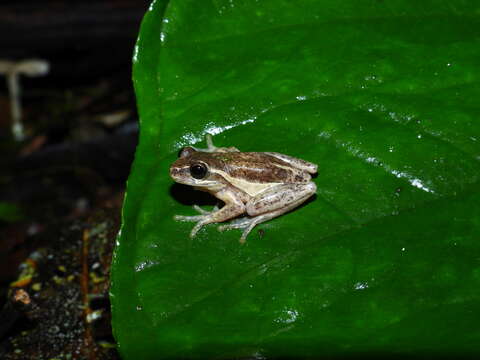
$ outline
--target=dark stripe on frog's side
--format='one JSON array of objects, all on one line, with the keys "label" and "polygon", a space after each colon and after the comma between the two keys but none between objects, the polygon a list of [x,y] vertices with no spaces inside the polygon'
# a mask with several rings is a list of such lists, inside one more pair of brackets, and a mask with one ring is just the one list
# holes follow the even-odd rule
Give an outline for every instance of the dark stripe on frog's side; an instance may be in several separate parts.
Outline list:
[{"label": "dark stripe on frog's side", "polygon": [[270,183],[274,182],[285,183],[305,183],[309,182],[311,178],[309,174],[300,170],[294,168],[287,163],[275,157],[259,152],[247,152],[243,153],[239,152],[225,153],[220,152],[214,153],[196,152],[185,158],[179,158],[174,165],[187,167],[191,164],[197,161],[206,163],[212,171],[218,170],[226,173],[232,177],[244,179],[256,183]]},{"label": "dark stripe on frog's side", "polygon": [[237,178],[247,179],[252,182],[261,183],[269,183],[273,182],[290,183],[308,182],[311,178],[308,174],[300,170],[294,168],[287,163],[277,158],[263,153],[253,152],[247,152],[245,153],[235,153],[235,156],[230,158],[231,153],[213,153],[215,159],[220,160],[224,163],[224,171],[231,176]]}]

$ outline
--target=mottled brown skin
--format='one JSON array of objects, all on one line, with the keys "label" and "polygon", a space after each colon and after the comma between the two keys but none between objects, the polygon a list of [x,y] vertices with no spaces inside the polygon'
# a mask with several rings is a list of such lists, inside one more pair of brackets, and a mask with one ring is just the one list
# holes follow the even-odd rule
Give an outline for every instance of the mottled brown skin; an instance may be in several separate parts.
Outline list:
[{"label": "mottled brown skin", "polygon": [[[248,178],[250,181],[258,183],[269,183],[273,182],[284,183],[308,183],[311,179],[310,174],[292,167],[287,163],[270,155],[260,152],[243,152],[227,153],[215,152],[209,153],[196,151],[198,152],[190,152],[173,163],[170,169],[170,173],[173,179],[182,174],[187,178],[189,177],[190,167],[192,163],[199,162],[223,171],[234,177]],[[186,185],[194,185],[191,182]],[[274,165],[280,165],[280,168]]]},{"label": "mottled brown skin", "polygon": [[[300,159],[277,153],[267,152],[241,152],[234,147],[224,148],[215,147],[212,143],[211,138],[207,138],[208,148],[200,151],[191,147],[184,148],[180,154],[180,158],[170,166],[170,175],[176,182],[192,186],[199,190],[208,192],[224,202],[225,206],[210,212],[194,207],[203,215],[193,216],[176,216],[175,220],[188,221],[198,221],[196,226],[191,231],[192,238],[203,225],[214,222],[222,222],[233,218],[245,213],[251,217],[228,225],[220,226],[220,230],[239,228],[245,229],[240,240],[244,242],[246,237],[254,226],[289,211],[302,203],[316,192],[316,186],[311,180],[311,175],[317,171],[316,165]],[[196,172],[195,168],[202,168],[200,177]]]}]

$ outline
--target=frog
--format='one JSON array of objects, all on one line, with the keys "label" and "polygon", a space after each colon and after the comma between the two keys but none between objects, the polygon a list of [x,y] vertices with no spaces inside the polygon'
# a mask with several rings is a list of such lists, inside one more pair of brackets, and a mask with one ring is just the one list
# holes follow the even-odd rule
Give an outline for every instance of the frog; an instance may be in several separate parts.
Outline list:
[{"label": "frog", "polygon": [[194,238],[200,229],[205,225],[213,223],[221,223],[232,220],[229,224],[223,224],[218,227],[219,231],[238,229],[243,230],[239,241],[244,244],[248,235],[255,226],[287,213],[301,205],[316,193],[317,189],[316,185],[312,180],[312,175],[317,173],[318,166],[311,162],[276,152],[243,152],[234,147],[215,147],[211,134],[206,134],[207,149],[203,149],[190,146],[185,147],[180,151],[178,159],[170,166],[169,172],[170,176],[175,182],[193,187],[194,189],[210,193],[225,204],[220,208],[216,205],[210,212],[197,205],[193,205],[194,210],[200,214],[191,216],[175,215],[174,220],[179,221],[196,222],[190,233],[190,237]]}]

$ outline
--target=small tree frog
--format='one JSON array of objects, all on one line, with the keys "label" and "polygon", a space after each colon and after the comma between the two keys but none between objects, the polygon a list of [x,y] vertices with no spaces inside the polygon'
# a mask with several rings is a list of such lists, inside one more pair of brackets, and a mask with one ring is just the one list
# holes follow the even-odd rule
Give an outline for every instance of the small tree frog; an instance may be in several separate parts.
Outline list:
[{"label": "small tree frog", "polygon": [[220,209],[216,207],[211,211],[202,210],[198,205],[193,208],[201,214],[194,216],[174,216],[175,220],[197,222],[189,234],[193,238],[203,225],[226,221],[244,214],[248,216],[219,227],[220,231],[232,229],[244,229],[239,242],[244,243],[247,236],[254,227],[259,224],[281,215],[297,207],[316,193],[316,185],[311,180],[311,174],[317,173],[317,165],[291,156],[273,152],[242,152],[234,147],[217,147],[213,145],[211,134],[206,137],[208,149],[200,149],[192,147],[185,147],[180,153],[180,157],[170,166],[170,175],[175,182],[192,186],[196,189],[210,193],[226,204]]}]

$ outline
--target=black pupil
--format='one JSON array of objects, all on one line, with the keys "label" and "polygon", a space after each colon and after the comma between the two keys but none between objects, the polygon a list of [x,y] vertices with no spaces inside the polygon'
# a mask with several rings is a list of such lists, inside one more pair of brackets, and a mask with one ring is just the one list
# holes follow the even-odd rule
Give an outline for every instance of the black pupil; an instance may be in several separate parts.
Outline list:
[{"label": "black pupil", "polygon": [[190,166],[190,172],[193,177],[197,179],[201,179],[205,177],[207,173],[207,169],[205,165],[203,164],[194,164]]}]

